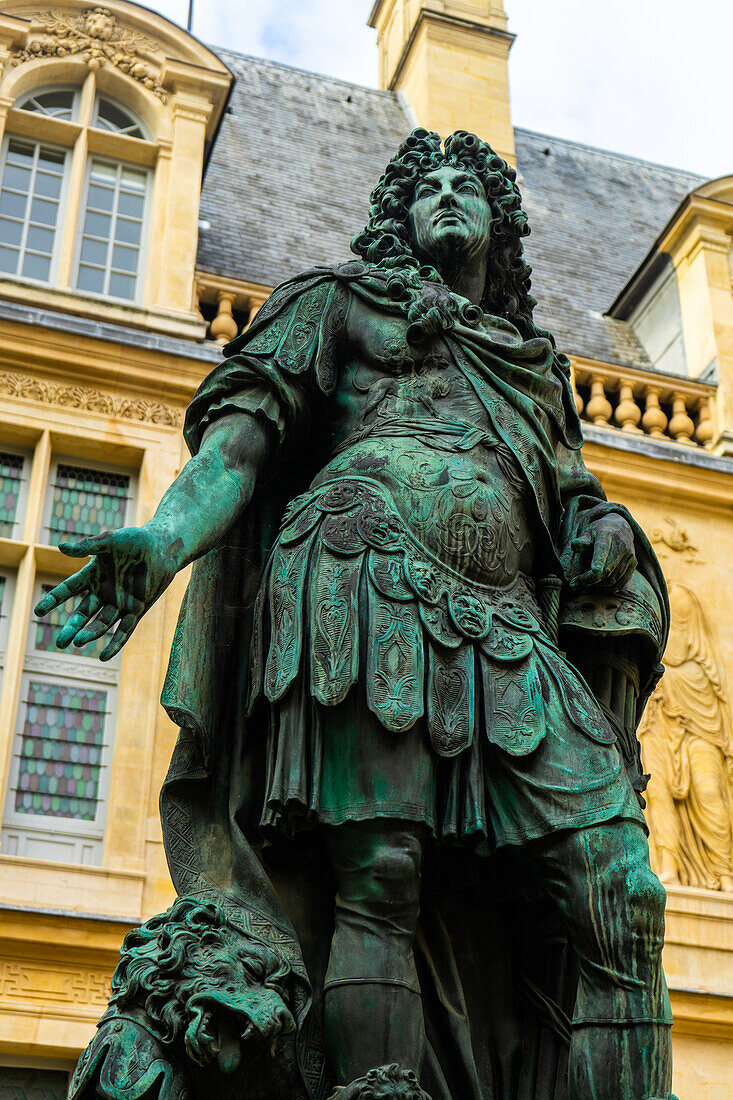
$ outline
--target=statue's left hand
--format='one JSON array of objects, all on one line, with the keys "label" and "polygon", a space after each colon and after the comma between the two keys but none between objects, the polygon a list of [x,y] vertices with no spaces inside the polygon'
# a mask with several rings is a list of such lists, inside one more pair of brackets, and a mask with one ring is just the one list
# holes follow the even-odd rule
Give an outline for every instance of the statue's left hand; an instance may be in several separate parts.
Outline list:
[{"label": "statue's left hand", "polygon": [[[636,567],[633,532],[626,520],[618,514],[609,513],[589,524],[587,531],[572,542],[573,555],[572,570],[569,586],[572,591],[579,591],[596,589],[619,590],[628,582]],[[587,564],[590,553],[590,564],[583,570],[583,562]]]}]

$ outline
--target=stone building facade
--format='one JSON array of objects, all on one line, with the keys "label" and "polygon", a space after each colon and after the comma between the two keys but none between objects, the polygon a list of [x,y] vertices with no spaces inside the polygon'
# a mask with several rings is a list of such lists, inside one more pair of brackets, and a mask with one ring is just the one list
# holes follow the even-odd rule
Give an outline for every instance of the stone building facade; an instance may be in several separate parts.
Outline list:
[{"label": "stone building facade", "polygon": [[666,966],[675,1015],[676,1089],[682,1100],[731,1099],[733,1051],[733,590],[727,578],[733,545],[733,177],[714,181],[512,127],[507,66],[512,40],[502,0],[376,0],[370,19],[378,34],[381,88],[373,90],[206,46],[148,9],[120,0],[96,8],[77,0],[58,0],[51,9],[29,0],[6,0],[0,12],[0,676],[0,1100],[63,1096],[69,1069],[94,1030],[125,929],[169,905],[171,897],[157,814],[157,797],[176,732],[157,702],[185,578],[152,609],[119,659],[101,667],[92,653],[54,650],[55,623],[36,623],[31,610],[40,592],[77,567],[57,549],[67,533],[145,521],[185,459],[180,431],[184,408],[226,341],[247,325],[274,285],[300,269],[347,259],[349,238],[365,220],[369,187],[412,125],[477,131],[517,166],[533,232],[527,243],[540,317],[572,359],[579,408],[586,427],[585,458],[612,498],[626,502],[649,532],[671,584],[673,620],[666,673],[640,729],[645,760],[652,775],[648,810],[655,864],[668,889]]}]

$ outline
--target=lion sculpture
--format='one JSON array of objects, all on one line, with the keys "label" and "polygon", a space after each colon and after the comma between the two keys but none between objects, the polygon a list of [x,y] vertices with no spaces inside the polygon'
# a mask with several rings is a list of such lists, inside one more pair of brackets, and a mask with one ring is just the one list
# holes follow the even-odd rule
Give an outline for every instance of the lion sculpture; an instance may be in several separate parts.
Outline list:
[{"label": "lion sculpture", "polygon": [[234,925],[219,905],[180,897],[168,911],[127,934],[113,978],[110,1005],[98,1026],[97,1034],[81,1057],[69,1086],[69,1100],[200,1100],[213,1095],[224,1100],[245,1095],[255,1100],[260,1096],[258,1084],[267,1080],[267,1096],[277,1081],[286,1097],[299,1093],[294,1067],[294,1020],[288,1005],[288,968],[273,951]]}]

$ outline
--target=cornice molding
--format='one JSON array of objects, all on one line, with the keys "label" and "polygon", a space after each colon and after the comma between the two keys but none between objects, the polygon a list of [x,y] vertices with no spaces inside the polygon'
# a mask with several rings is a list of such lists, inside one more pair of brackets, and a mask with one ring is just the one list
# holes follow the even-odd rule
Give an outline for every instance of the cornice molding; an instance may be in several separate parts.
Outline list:
[{"label": "cornice molding", "polygon": [[506,45],[507,54],[512,46],[516,36],[510,32],[495,27],[478,24],[469,20],[439,12],[422,10],[413,27],[404,46],[399,60],[388,85],[388,90],[392,91],[396,90],[414,44],[423,28],[431,24],[478,34],[487,40],[501,41]]}]

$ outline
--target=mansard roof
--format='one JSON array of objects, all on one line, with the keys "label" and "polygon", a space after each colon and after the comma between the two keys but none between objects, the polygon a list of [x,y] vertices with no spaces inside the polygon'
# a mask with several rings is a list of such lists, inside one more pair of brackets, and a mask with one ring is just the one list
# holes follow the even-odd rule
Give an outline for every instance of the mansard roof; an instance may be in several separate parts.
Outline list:
[{"label": "mansard roof", "polygon": [[[349,257],[349,241],[366,219],[369,192],[399,143],[415,124],[407,104],[397,95],[219,49],[219,56],[237,77],[233,94],[209,163],[202,195],[198,265],[201,271],[271,286],[315,264],[335,263]],[[533,232],[526,242],[526,254],[534,270],[533,288],[539,303],[537,319],[554,332],[562,349],[580,356],[648,368],[652,364],[627,323],[604,316],[684,196],[703,182],[704,177],[517,128],[516,139],[519,179]]]}]

